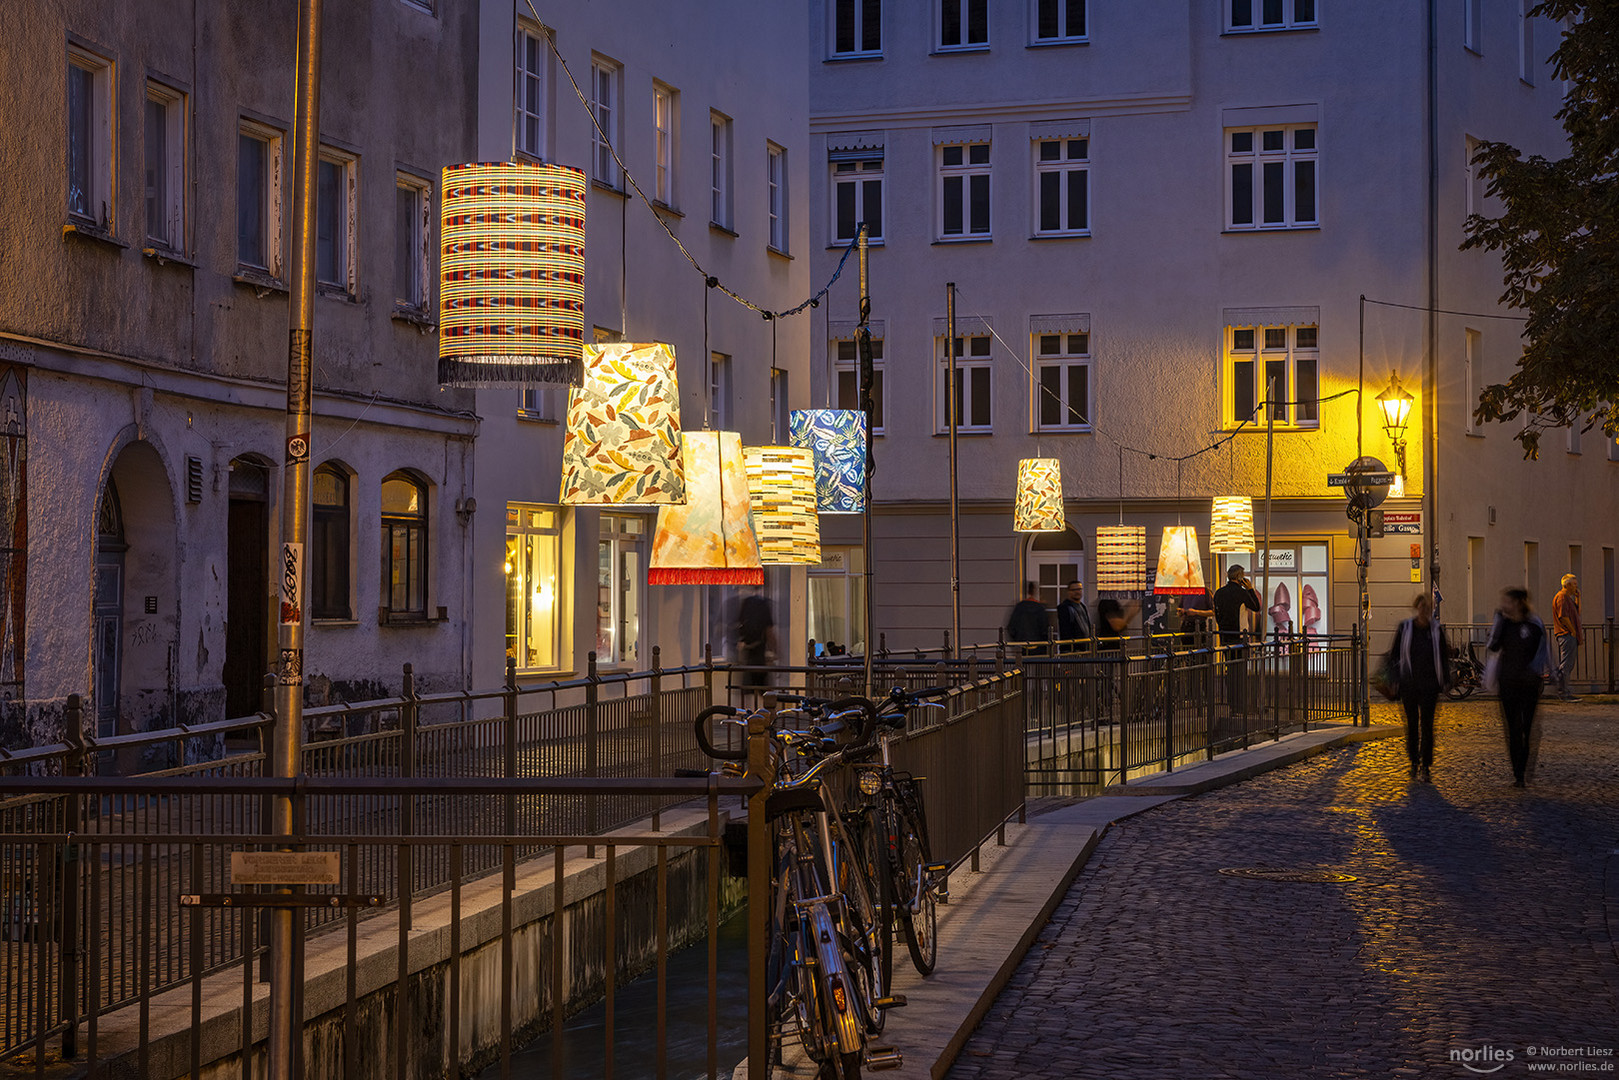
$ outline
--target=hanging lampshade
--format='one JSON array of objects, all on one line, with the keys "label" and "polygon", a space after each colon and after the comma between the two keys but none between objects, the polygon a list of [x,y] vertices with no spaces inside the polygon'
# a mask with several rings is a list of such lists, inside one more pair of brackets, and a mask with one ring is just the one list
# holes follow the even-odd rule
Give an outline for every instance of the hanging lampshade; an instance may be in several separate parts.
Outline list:
[{"label": "hanging lampshade", "polygon": [[855,410],[794,410],[790,415],[790,441],[793,446],[810,449],[814,454],[818,511],[824,513],[860,513],[864,511],[866,499],[865,469],[866,447],[865,414]]},{"label": "hanging lampshade", "polygon": [[1098,593],[1144,592],[1147,585],[1146,527],[1142,526],[1099,526],[1096,532],[1096,562],[1095,583]]},{"label": "hanging lampshade", "polygon": [[1059,532],[1067,528],[1064,513],[1059,459],[1046,458],[1022,459],[1018,464],[1017,492],[1014,513],[1014,532]]},{"label": "hanging lampshade", "polygon": [[795,447],[764,446],[745,448],[744,452],[753,525],[760,552],[760,561],[767,565],[820,564],[820,548],[813,453],[809,450]]},{"label": "hanging lampshade", "polygon": [[561,503],[577,505],[680,503],[687,497],[682,462],[675,354],[670,345],[657,343],[592,345],[584,348],[585,372],[582,385],[570,389],[561,486]]},{"label": "hanging lampshade", "polygon": [[1155,594],[1196,595],[1206,590],[1195,526],[1172,526],[1166,528],[1162,541],[1153,590]]},{"label": "hanging lampshade", "polygon": [[1254,530],[1251,498],[1244,496],[1214,496],[1211,509],[1211,526],[1209,544],[1212,553],[1246,553],[1254,550]]},{"label": "hanging lampshade", "polygon": [[660,506],[648,577],[650,585],[696,584],[740,585],[763,584],[764,578],[757,541],[749,517],[750,506],[746,471],[740,438],[736,432],[688,431],[681,438],[687,500],[684,504]]},{"label": "hanging lampshade", "polygon": [[585,173],[561,165],[516,163],[475,163],[444,167],[442,185],[439,383],[448,385],[481,386],[543,382],[578,383],[583,345]]}]

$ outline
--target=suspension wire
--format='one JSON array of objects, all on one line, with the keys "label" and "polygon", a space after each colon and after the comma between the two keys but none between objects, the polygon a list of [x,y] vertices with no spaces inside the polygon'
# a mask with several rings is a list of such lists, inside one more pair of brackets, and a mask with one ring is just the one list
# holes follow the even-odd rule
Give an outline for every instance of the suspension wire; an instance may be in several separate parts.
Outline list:
[{"label": "suspension wire", "polygon": [[710,430],[710,413],[714,396],[714,372],[709,337],[709,290],[717,285],[717,280],[712,277],[706,277],[703,295],[703,359],[705,378],[703,395],[704,401],[704,430]]},{"label": "suspension wire", "polygon": [[[810,297],[791,308],[776,312],[763,307],[721,283],[706,270],[672,230],[667,222],[641,188],[624,162],[607,134],[557,46],[552,33],[543,36],[591,121],[593,127],[611,154],[627,183],[693,268],[716,288],[737,303],[768,318],[780,318],[792,316],[819,305],[843,271],[850,255],[857,246],[853,239],[846,248],[827,284]],[[545,25],[535,9],[533,0],[524,0],[536,22]]]},{"label": "suspension wire", "polygon": [[1529,317],[1494,313],[1472,312],[1433,308],[1423,305],[1416,305],[1371,299],[1364,297],[1360,298],[1366,303],[1380,306],[1398,308],[1428,313],[1428,312],[1474,318],[1484,318],[1527,322]]},{"label": "suspension wire", "polygon": [[781,445],[778,418],[784,402],[777,399],[778,348],[777,333],[778,321],[770,319],[772,345],[770,373],[770,384],[772,406],[771,413],[771,440],[773,445]]}]

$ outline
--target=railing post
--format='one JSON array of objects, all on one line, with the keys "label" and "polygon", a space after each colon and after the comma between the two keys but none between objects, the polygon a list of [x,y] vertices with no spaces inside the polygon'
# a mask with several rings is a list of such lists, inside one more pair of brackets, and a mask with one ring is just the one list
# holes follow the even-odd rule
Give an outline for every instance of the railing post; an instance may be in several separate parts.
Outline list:
[{"label": "railing post", "polygon": [[1215,757],[1217,704],[1217,686],[1219,679],[1217,660],[1219,655],[1214,637],[1204,637],[1204,650],[1206,669],[1203,688],[1205,715],[1206,760],[1211,760]]},{"label": "railing post", "polygon": [[[596,652],[592,651],[587,655],[586,716],[586,777],[597,778],[599,763],[598,757],[599,745],[599,676]],[[597,833],[597,796],[586,795],[587,833],[593,836]],[[592,846],[587,849],[587,858],[594,858],[594,850]]]},{"label": "railing post", "polygon": [[1605,637],[1608,683],[1607,689],[1610,694],[1615,692],[1616,686],[1616,676],[1614,663],[1615,657],[1615,619],[1610,617],[1606,620]]},{"label": "railing post", "polygon": [[1166,652],[1163,685],[1163,696],[1165,771],[1174,771],[1174,747],[1173,743],[1174,725],[1174,716],[1177,698],[1175,682],[1175,650],[1172,643]]},{"label": "railing post", "polygon": [[755,712],[748,716],[748,776],[762,782],[764,786],[748,798],[747,833],[748,919],[748,1057],[751,1075],[764,1076],[770,1072],[768,1041],[768,970],[770,895],[774,873],[770,826],[766,819],[766,804],[771,781],[770,750],[767,739],[768,719],[763,713]]},{"label": "railing post", "polygon": [[[503,706],[505,753],[504,775],[508,779],[515,779],[518,774],[518,744],[517,719],[518,695],[515,657],[507,657]],[[506,797],[504,830],[509,837],[516,834],[516,794],[512,793]]]},{"label": "railing post", "polygon": [[[279,684],[277,675],[273,671],[265,675],[263,683],[262,710],[269,720],[269,724],[260,730],[259,737],[260,754],[266,759],[260,767],[260,775],[266,775],[270,750],[266,742],[266,733],[276,730],[277,716],[276,700]],[[267,946],[271,939],[273,907],[259,908],[258,921],[258,941],[263,949],[258,978],[260,982],[270,983],[270,954]],[[260,832],[268,832],[273,818],[273,797],[265,794],[260,801]],[[261,887],[261,891],[273,891],[272,887]]]},{"label": "railing post", "polygon": [[[662,726],[664,713],[662,697],[661,646],[653,645],[651,651],[650,691],[652,726],[649,776],[661,776],[667,773],[662,756]],[[661,831],[661,802],[656,804],[652,816],[652,829],[654,833]]]},{"label": "railing post", "polygon": [[888,648],[886,644],[886,632],[879,632],[878,639],[878,648],[877,655],[878,659],[885,661],[888,659]]},{"label": "railing post", "polygon": [[703,653],[705,700],[707,705],[716,704],[713,697],[713,678],[714,668],[711,643],[704,642]]},{"label": "railing post", "polygon": [[[412,663],[406,662],[403,666],[402,683],[402,703],[400,711],[400,777],[405,780],[413,780],[417,777],[416,742],[419,717]],[[411,900],[413,889],[412,849],[407,845],[401,845],[399,855],[399,902],[402,927],[408,930],[412,923]],[[400,797],[400,834],[402,838],[416,835],[414,796],[407,793]]]},{"label": "railing post", "polygon": [[[78,981],[81,947],[78,916],[81,882],[78,845],[70,842],[61,847],[61,883],[57,892],[62,904],[60,938],[60,1017],[65,1025],[61,1045],[62,1058],[69,1061],[75,1057],[78,1021]],[[63,776],[82,777],[85,773],[85,752],[81,695],[70,694],[67,701],[64,736],[70,750],[63,763]],[[74,794],[66,798],[64,828],[71,837],[82,832],[82,796]]]},{"label": "railing post", "polygon": [[1121,648],[1114,662],[1117,669],[1120,691],[1118,697],[1118,750],[1119,782],[1121,786],[1126,784],[1129,764],[1129,721],[1134,691],[1129,675],[1128,659],[1124,654]]},{"label": "railing post", "polygon": [[952,658],[952,645],[950,632],[948,629],[943,632],[943,640],[942,657],[947,660]]}]

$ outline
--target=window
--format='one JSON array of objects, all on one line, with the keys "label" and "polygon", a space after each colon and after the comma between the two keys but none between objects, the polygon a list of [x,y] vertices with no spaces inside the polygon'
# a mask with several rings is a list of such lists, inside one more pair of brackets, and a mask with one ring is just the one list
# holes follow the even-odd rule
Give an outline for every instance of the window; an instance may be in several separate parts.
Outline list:
[{"label": "window", "polygon": [[1520,80],[1531,86],[1535,85],[1535,65],[1534,18],[1530,13],[1536,5],[1537,0],[1518,0],[1519,50]]},{"label": "window", "polygon": [[772,143],[767,143],[768,232],[768,247],[785,254],[788,250],[786,149]]},{"label": "window", "polygon": [[323,147],[318,165],[316,219],[316,279],[318,284],[349,295],[355,293],[355,235],[357,184],[356,176],[357,162],[353,156]]},{"label": "window", "polygon": [[[955,388],[957,427],[958,432],[989,432],[991,428],[991,337],[987,335],[973,335],[955,338],[956,373]],[[948,361],[946,355],[946,338],[936,339],[939,362],[936,399],[937,426],[940,432],[948,431],[949,421],[945,391],[948,380]]]},{"label": "window", "polygon": [[558,388],[550,385],[528,384],[522,387],[520,394],[518,416],[523,419],[555,422],[558,418],[557,410]]},{"label": "window", "polygon": [[938,35],[936,46],[941,51],[985,48],[988,43],[987,16],[988,0],[938,0]]},{"label": "window", "polygon": [[155,248],[178,252],[186,249],[185,195],[186,191],[186,95],[159,84],[148,82],[146,90],[145,113],[145,153],[146,237]]},{"label": "window", "polygon": [[67,93],[67,209],[71,215],[104,230],[112,230],[114,218],[112,96],[113,75],[112,62],[71,44],[68,50]]},{"label": "window", "polygon": [[843,57],[880,55],[882,47],[881,32],[881,0],[829,0],[828,6],[831,16],[831,56],[835,58]]},{"label": "window", "polygon": [[1235,230],[1313,227],[1317,226],[1317,127],[1312,124],[1264,129],[1227,130],[1229,205],[1227,228]]},{"label": "window", "polygon": [[864,553],[860,547],[822,545],[821,564],[808,568],[807,637],[814,642],[815,656],[850,654],[864,651]]},{"label": "window", "polygon": [[1313,325],[1284,325],[1280,326],[1228,326],[1226,334],[1228,402],[1231,410],[1227,421],[1234,426],[1246,420],[1259,425],[1266,425],[1265,405],[1267,383],[1274,391],[1274,421],[1277,426],[1312,428],[1319,425],[1319,360],[1318,327]]},{"label": "window", "polygon": [[1608,445],[1608,461],[1619,462],[1619,437],[1607,439]]},{"label": "window", "polygon": [[1481,144],[1479,140],[1469,136],[1464,136],[1465,155],[1463,205],[1464,215],[1468,216],[1484,212],[1485,184],[1481,174],[1481,167],[1474,163],[1474,158]]},{"label": "window", "polygon": [[990,236],[990,144],[986,142],[940,145],[940,182],[938,234],[940,239],[955,239]]},{"label": "window", "polygon": [[1463,41],[1464,47],[1476,54],[1482,55],[1482,14],[1483,0],[1464,0],[1464,32]]},{"label": "window", "polygon": [[1472,435],[1480,434],[1474,415],[1476,404],[1476,378],[1481,356],[1481,332],[1473,329],[1465,329],[1464,345],[1463,394],[1462,402],[1464,411],[1464,433]]},{"label": "window", "polygon": [[548,122],[550,76],[549,31],[530,23],[519,22],[516,36],[516,86],[515,145],[518,152],[534,158],[546,158],[548,146]]},{"label": "window", "polygon": [[613,148],[621,144],[620,119],[621,67],[608,60],[596,56],[592,63],[593,110],[595,121],[592,131],[593,164],[595,180],[616,190],[622,190],[624,185],[621,171],[614,159]]},{"label": "window", "polygon": [[834,242],[854,240],[861,222],[867,224],[867,242],[881,242],[883,235],[883,151],[859,151],[863,156],[856,160],[838,160],[844,152],[837,152],[832,164],[833,177],[832,188],[833,202]]},{"label": "window", "polygon": [[282,162],[283,138],[281,132],[260,125],[244,122],[239,130],[237,210],[238,262],[242,267],[264,272],[274,279],[281,275]]},{"label": "window", "polygon": [[561,510],[553,507],[508,503],[506,514],[506,551],[504,568],[506,581],[506,655],[521,670],[556,668],[560,666],[560,607],[559,584],[562,548]]},{"label": "window", "polygon": [[732,119],[716,112],[711,112],[711,222],[728,230],[733,228],[732,197]]},{"label": "window", "polygon": [[407,473],[397,472],[384,478],[381,487],[382,558],[384,611],[387,616],[425,618],[427,586],[428,494],[426,485]]},{"label": "window", "polygon": [[789,372],[783,369],[772,367],[770,375],[770,395],[771,441],[776,444],[786,444],[790,431],[789,384]]},{"label": "window", "polygon": [[1091,414],[1090,343],[1088,332],[1038,333],[1032,336],[1036,361],[1036,381],[1034,389],[1034,420],[1036,431],[1089,431]]},{"label": "window", "polygon": [[730,415],[730,357],[726,354],[715,352],[711,354],[710,362],[706,420],[717,430],[724,430],[729,427]]},{"label": "window", "polygon": [[1569,454],[1578,455],[1582,453],[1582,431],[1578,420],[1566,426],[1567,450]]},{"label": "window", "polygon": [[654,84],[655,169],[654,200],[670,207],[675,206],[675,154],[676,92],[663,84]]},{"label": "window", "polygon": [[1039,139],[1034,144],[1035,158],[1036,210],[1035,231],[1037,235],[1089,235],[1088,138]]},{"label": "window", "polygon": [[1032,44],[1062,44],[1088,41],[1086,0],[1032,0]]},{"label": "window", "polygon": [[394,251],[394,298],[397,308],[423,314],[429,306],[430,251],[431,219],[430,181],[412,175],[396,174],[396,205]]},{"label": "window", "polygon": [[[852,340],[836,341],[836,359],[835,368],[837,409],[849,410],[861,409],[859,360],[856,341]],[[871,434],[875,436],[884,434],[884,373],[883,369],[884,339],[873,335],[871,341],[873,360],[873,386],[872,390],[873,410]]]},{"label": "window", "polygon": [[312,475],[312,510],[310,528],[311,617],[315,619],[350,620],[352,616],[350,589],[351,529],[350,481],[347,472],[328,462],[318,467]]},{"label": "window", "polygon": [[643,615],[646,605],[648,518],[642,515],[603,513],[600,518],[598,549],[598,598],[596,652],[599,664],[642,667]]},{"label": "window", "polygon": [[1227,32],[1244,32],[1312,28],[1317,25],[1316,0],[1226,0],[1228,13]]}]

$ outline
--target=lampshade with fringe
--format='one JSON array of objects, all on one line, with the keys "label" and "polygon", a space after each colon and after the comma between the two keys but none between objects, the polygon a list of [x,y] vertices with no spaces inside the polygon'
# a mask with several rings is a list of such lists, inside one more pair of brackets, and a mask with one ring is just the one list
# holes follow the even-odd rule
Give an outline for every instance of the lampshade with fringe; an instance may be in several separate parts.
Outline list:
[{"label": "lampshade with fringe", "polygon": [[681,439],[687,502],[660,507],[648,575],[648,584],[761,585],[764,579],[758,544],[750,520],[750,503],[745,463],[739,433],[706,431],[685,432]]},{"label": "lampshade with fringe", "polygon": [[686,492],[680,444],[679,403],[675,354],[669,344],[611,344],[586,346],[583,385],[570,389],[560,499],[563,504],[585,505],[663,504],[684,502]]},{"label": "lampshade with fringe", "polygon": [[814,453],[818,510],[823,513],[850,514],[864,512],[867,497],[865,467],[867,434],[864,413],[859,410],[794,410],[790,415],[790,441],[793,446],[807,448]]},{"label": "lampshade with fringe", "polygon": [[520,163],[474,163],[446,166],[442,172],[439,383],[462,386],[516,385],[540,382],[576,384],[580,377],[583,344],[586,180],[583,171],[560,165]]},{"label": "lampshade with fringe", "polygon": [[1018,466],[1016,502],[1014,509],[1014,532],[1060,532],[1066,528],[1059,459],[1047,458],[1021,459]]},{"label": "lampshade with fringe", "polygon": [[1252,552],[1255,547],[1252,505],[1252,498],[1244,496],[1214,496],[1212,501],[1209,546],[1212,553],[1230,554]]},{"label": "lampshade with fringe", "polygon": [[1161,545],[1153,591],[1157,594],[1196,595],[1206,590],[1195,526],[1170,526],[1165,529]]},{"label": "lampshade with fringe", "polygon": [[818,565],[820,561],[820,541],[816,497],[814,460],[811,450],[795,447],[762,446],[744,448],[753,526],[759,547],[761,562],[766,565]]},{"label": "lampshade with fringe", "polygon": [[1142,525],[1099,526],[1096,531],[1096,558],[1095,587],[1099,593],[1143,593],[1147,586],[1146,528]]}]

